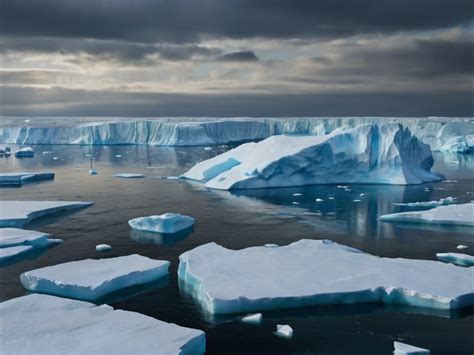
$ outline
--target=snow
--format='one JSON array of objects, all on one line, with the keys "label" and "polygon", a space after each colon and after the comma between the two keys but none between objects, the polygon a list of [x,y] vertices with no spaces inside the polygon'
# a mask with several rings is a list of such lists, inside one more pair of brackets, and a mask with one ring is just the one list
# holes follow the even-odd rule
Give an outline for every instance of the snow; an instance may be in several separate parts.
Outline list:
[{"label": "snow", "polygon": [[292,338],[293,334],[293,329],[288,325],[277,325],[277,330],[273,333],[277,336],[286,339],[290,340]]},{"label": "snow", "polygon": [[112,247],[110,245],[106,244],[100,244],[96,246],[96,251],[102,252],[107,251],[113,250],[112,249]]},{"label": "snow", "polygon": [[261,324],[263,319],[263,317],[261,313],[257,313],[255,314],[251,314],[244,317],[240,320],[244,323],[251,324]]},{"label": "snow", "polygon": [[186,252],[180,256],[178,275],[181,280],[206,310],[214,314],[239,313],[300,307],[322,304],[334,304],[378,302],[403,304],[428,308],[451,309],[473,306],[474,302],[474,286],[472,282],[474,275],[474,268],[461,268],[435,261],[421,260],[383,258],[364,253],[358,250],[326,240],[301,240],[290,245],[273,248],[253,247],[236,251],[227,249],[214,243],[209,243]]},{"label": "snow", "polygon": [[434,161],[429,146],[419,140],[399,124],[384,124],[382,125],[364,125],[345,130],[336,130],[329,135],[319,136],[273,136],[257,143],[247,143],[217,156],[199,163],[182,175],[182,178],[199,181],[209,188],[228,190],[233,189],[303,186],[303,185],[349,183],[405,184],[416,184],[441,180],[441,176],[430,171]]},{"label": "snow", "polygon": [[445,205],[454,204],[456,203],[456,199],[452,197],[446,197],[448,198],[443,198],[438,201],[417,202],[407,203],[394,203],[394,205],[405,206],[412,208],[432,208]]},{"label": "snow", "polygon": [[164,213],[166,214],[149,216],[145,217],[141,217],[133,219],[128,222],[131,228],[139,230],[152,232],[172,234],[190,228],[195,224],[195,219],[189,216],[183,215],[177,213]]},{"label": "snow", "polygon": [[404,212],[384,215],[380,216],[379,220],[386,222],[420,223],[425,224],[433,224],[457,226],[474,226],[474,203],[467,203],[463,204],[451,205],[437,207],[426,211],[418,211]]},{"label": "snow", "polygon": [[0,248],[21,245],[30,245],[36,247],[46,247],[48,244],[48,240],[49,234],[41,232],[16,228],[0,228]]},{"label": "snow", "polygon": [[144,176],[143,174],[133,173],[117,173],[119,174],[114,174],[114,177],[123,178],[144,178]]},{"label": "snow", "polygon": [[73,355],[92,354],[203,354],[205,350],[205,335],[202,331],[164,322],[135,312],[116,310],[107,305],[98,306],[85,302],[44,295],[33,294],[9,300],[0,304],[0,311],[3,321],[0,325],[0,341],[3,355],[20,355],[39,354],[58,355],[69,354]]},{"label": "snow", "polygon": [[20,279],[23,286],[30,291],[89,301],[97,300],[103,296],[117,290],[135,285],[147,283],[162,278],[168,274],[169,261],[155,260],[135,254],[107,259],[88,259],[64,263],[33,270],[21,274]]},{"label": "snow", "polygon": [[421,348],[406,344],[399,342],[394,342],[394,355],[429,355],[430,351],[426,349]]},{"label": "snow", "polygon": [[436,255],[438,260],[456,265],[463,266],[474,266],[474,256],[469,255],[460,253],[437,253]]},{"label": "snow", "polygon": [[0,173],[0,185],[20,185],[24,183],[39,181],[44,180],[54,180],[55,174],[51,172],[18,172],[16,173]]},{"label": "snow", "polygon": [[26,147],[18,150],[14,152],[15,157],[19,158],[26,157],[32,157],[34,156],[34,152],[32,148],[30,147]]},{"label": "snow", "polygon": [[70,201],[0,201],[2,208],[0,208],[0,227],[22,227],[27,223],[39,217],[69,210],[83,208],[92,205],[92,202]]}]

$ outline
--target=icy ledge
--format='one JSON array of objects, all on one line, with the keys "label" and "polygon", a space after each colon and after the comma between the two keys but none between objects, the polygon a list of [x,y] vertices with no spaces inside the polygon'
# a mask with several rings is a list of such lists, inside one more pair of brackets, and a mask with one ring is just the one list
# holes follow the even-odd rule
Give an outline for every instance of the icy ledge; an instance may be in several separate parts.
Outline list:
[{"label": "icy ledge", "polygon": [[34,250],[48,247],[53,241],[52,239],[48,239],[49,234],[36,231],[13,228],[0,228],[0,263],[20,255]]},{"label": "icy ledge", "polygon": [[44,354],[53,355],[74,354],[78,355],[87,354],[191,354],[203,354],[205,350],[205,335],[202,331],[164,322],[135,312],[116,310],[107,305],[98,306],[85,302],[43,295],[28,295],[0,303],[0,311],[2,318],[0,325],[0,342],[3,355],[17,355]]},{"label": "icy ledge", "polygon": [[182,178],[199,181],[209,188],[228,190],[237,189],[298,186],[317,184],[359,183],[394,184],[416,184],[441,180],[441,176],[430,171],[433,161],[430,147],[411,135],[410,131],[398,124],[386,124],[382,125],[363,125],[349,130],[337,130],[326,136],[273,136],[258,143],[248,143],[212,158],[199,163],[182,175]]},{"label": "icy ledge", "polygon": [[181,255],[178,274],[184,285],[202,305],[208,311],[215,314],[238,313],[309,306],[323,304],[346,304],[376,302],[401,304],[446,310],[470,306],[474,304],[474,268],[464,268],[442,263],[437,261],[383,258],[367,254],[352,248],[325,240],[301,240],[287,246],[270,248],[262,247],[253,247],[236,251],[230,250],[213,243],[203,245]]}]

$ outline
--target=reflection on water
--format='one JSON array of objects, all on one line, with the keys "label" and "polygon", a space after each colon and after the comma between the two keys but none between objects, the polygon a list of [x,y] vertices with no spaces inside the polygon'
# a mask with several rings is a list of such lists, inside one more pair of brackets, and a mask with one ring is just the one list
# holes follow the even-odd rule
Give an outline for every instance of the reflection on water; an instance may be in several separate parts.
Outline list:
[{"label": "reflection on water", "polygon": [[194,230],[194,226],[175,233],[161,233],[145,231],[138,230],[132,229],[130,233],[130,238],[138,242],[150,243],[168,245],[172,245],[178,242],[186,239]]}]

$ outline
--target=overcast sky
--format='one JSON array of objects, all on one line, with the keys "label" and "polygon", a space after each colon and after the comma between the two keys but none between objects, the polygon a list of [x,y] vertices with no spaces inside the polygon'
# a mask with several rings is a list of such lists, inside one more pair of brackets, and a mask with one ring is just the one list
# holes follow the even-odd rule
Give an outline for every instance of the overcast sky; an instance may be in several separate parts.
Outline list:
[{"label": "overcast sky", "polygon": [[290,0],[133,0],[55,0],[29,1],[1,0],[0,5],[0,43],[1,59],[0,82],[1,115],[104,116],[351,116],[370,115],[393,116],[473,116],[474,39],[473,0],[310,0],[306,1]]}]

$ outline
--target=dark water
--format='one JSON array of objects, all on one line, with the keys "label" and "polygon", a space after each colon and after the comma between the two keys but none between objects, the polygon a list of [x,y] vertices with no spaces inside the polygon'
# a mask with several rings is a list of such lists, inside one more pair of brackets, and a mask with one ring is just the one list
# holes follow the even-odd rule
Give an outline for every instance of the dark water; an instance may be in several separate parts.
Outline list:
[{"label": "dark water", "polygon": [[[31,171],[52,170],[57,174],[54,182],[33,183],[19,188],[1,188],[0,193],[4,200],[83,200],[95,202],[93,206],[78,212],[38,221],[26,227],[50,233],[52,237],[65,239],[63,244],[0,267],[0,298],[5,300],[26,294],[19,281],[19,275],[27,270],[79,259],[120,256],[135,253],[172,262],[170,277],[154,284],[117,293],[105,300],[116,308],[135,311],[169,322],[206,331],[208,354],[391,354],[394,339],[430,349],[433,354],[472,354],[474,350],[474,312],[452,313],[385,305],[329,306],[278,312],[264,312],[264,323],[260,326],[243,325],[234,317],[212,317],[204,313],[196,302],[178,286],[176,272],[180,253],[212,240],[226,247],[236,249],[268,243],[287,244],[302,238],[329,239],[381,256],[426,259],[434,259],[437,252],[456,251],[457,244],[467,244],[471,253],[474,247],[473,233],[467,230],[422,229],[378,222],[378,215],[403,209],[392,205],[396,202],[427,201],[452,196],[464,203],[474,198],[474,156],[436,154],[436,170],[444,173],[451,181],[407,187],[397,186],[353,185],[350,192],[333,186],[258,190],[235,193],[210,191],[183,181],[161,179],[161,177],[181,174],[196,162],[222,152],[225,148],[207,151],[202,148],[168,148],[132,146],[86,147],[74,146],[36,146],[36,157],[28,159],[1,158],[1,171]],[[178,212],[196,217],[197,223],[191,234],[184,234],[176,241],[131,232],[127,222],[131,218],[165,212]],[[295,332],[291,342],[271,335],[277,323],[291,325]],[[146,179],[118,179],[111,176],[120,172],[144,173]],[[111,244],[114,250],[105,254],[95,252],[95,246],[101,243]],[[100,174],[91,177],[88,172],[90,163],[89,153],[95,158],[94,166]],[[41,151],[53,151],[44,156]],[[325,200],[316,204],[317,197]],[[301,192],[303,196],[291,196]]]}]

